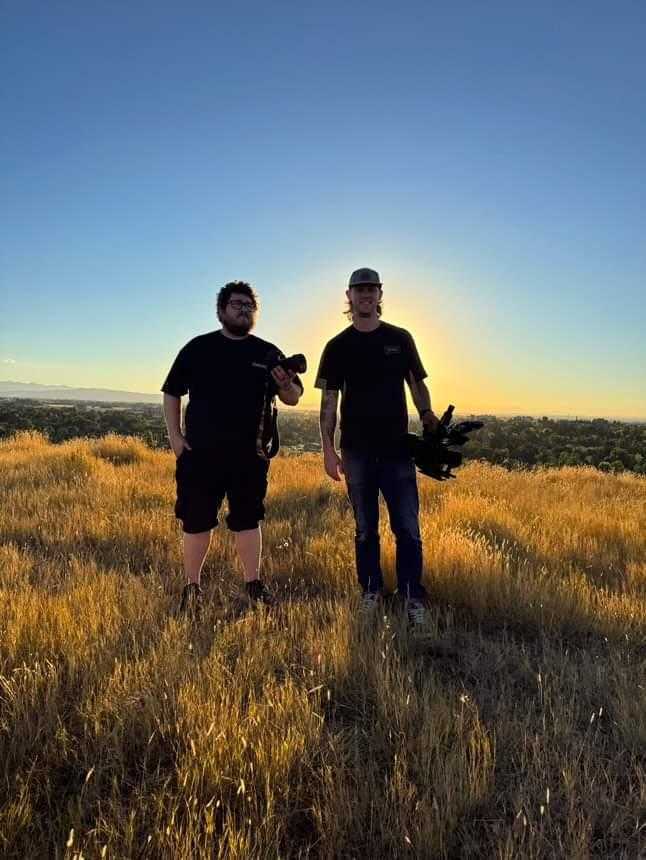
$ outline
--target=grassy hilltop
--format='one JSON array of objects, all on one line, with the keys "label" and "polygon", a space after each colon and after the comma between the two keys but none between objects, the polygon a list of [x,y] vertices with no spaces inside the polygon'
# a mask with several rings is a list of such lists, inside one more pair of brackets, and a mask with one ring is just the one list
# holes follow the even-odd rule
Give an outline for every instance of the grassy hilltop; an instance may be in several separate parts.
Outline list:
[{"label": "grassy hilltop", "polygon": [[[173,516],[173,456],[118,436],[55,445],[27,432],[0,444],[0,857],[227,858],[639,857],[646,852],[646,478],[571,467],[522,473],[472,461],[450,485],[421,480],[426,581],[432,596],[431,623],[426,635],[410,634],[398,613],[390,610],[372,626],[356,617],[352,519],[342,488],[325,479],[316,454],[274,461],[265,528],[265,575],[283,599],[278,609],[242,611],[238,572],[226,530],[215,533],[205,575],[208,610],[195,627],[173,616],[181,584],[179,531]],[[384,530],[383,551],[387,577],[392,585],[393,542]]]}]

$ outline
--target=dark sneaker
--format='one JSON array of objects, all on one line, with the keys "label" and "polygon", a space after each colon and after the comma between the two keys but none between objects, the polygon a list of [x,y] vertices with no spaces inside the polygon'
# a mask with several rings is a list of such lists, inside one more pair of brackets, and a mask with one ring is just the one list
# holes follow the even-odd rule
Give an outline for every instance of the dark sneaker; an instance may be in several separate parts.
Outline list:
[{"label": "dark sneaker", "polygon": [[366,617],[371,617],[375,615],[379,606],[381,596],[380,592],[364,591],[360,597],[359,610],[360,615]]},{"label": "dark sneaker", "polygon": [[268,606],[273,606],[276,602],[275,598],[260,579],[256,579],[245,583],[245,589],[247,596],[252,603],[261,603]]},{"label": "dark sneaker", "polygon": [[179,610],[180,614],[190,615],[196,617],[200,614],[202,609],[203,595],[202,588],[196,583],[189,583],[184,586],[182,593]]},{"label": "dark sneaker", "polygon": [[406,602],[406,608],[407,618],[410,626],[417,628],[423,626],[428,620],[428,612],[424,601],[416,598],[409,598]]}]

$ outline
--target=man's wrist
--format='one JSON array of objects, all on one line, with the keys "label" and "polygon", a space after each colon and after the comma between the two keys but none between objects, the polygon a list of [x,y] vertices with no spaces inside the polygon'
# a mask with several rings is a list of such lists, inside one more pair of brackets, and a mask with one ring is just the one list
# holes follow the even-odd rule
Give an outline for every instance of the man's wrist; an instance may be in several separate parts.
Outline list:
[{"label": "man's wrist", "polygon": [[297,403],[301,395],[301,389],[296,385],[290,383],[289,385],[279,388],[278,391],[279,396],[283,401],[293,405]]}]

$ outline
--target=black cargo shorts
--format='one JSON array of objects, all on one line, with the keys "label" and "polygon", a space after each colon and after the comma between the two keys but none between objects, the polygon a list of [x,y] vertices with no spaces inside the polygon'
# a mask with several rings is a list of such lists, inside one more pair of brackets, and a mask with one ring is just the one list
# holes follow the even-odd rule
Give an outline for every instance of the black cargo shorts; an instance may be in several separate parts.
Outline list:
[{"label": "black cargo shorts", "polygon": [[234,532],[256,528],[260,520],[264,518],[264,499],[266,494],[269,462],[259,457],[255,450],[184,450],[176,462],[176,474],[177,496],[174,515],[182,522],[184,532],[191,534],[208,531],[218,525],[218,512],[226,495],[228,503],[227,527]]}]

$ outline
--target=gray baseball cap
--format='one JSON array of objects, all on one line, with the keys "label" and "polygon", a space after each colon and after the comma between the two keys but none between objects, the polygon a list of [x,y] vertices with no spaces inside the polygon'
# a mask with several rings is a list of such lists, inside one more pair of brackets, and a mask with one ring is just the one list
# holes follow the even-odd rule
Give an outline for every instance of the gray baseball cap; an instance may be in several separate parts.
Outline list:
[{"label": "gray baseball cap", "polygon": [[379,275],[376,271],[368,268],[361,268],[354,271],[351,275],[349,281],[349,288],[361,285],[371,285],[382,286]]}]

